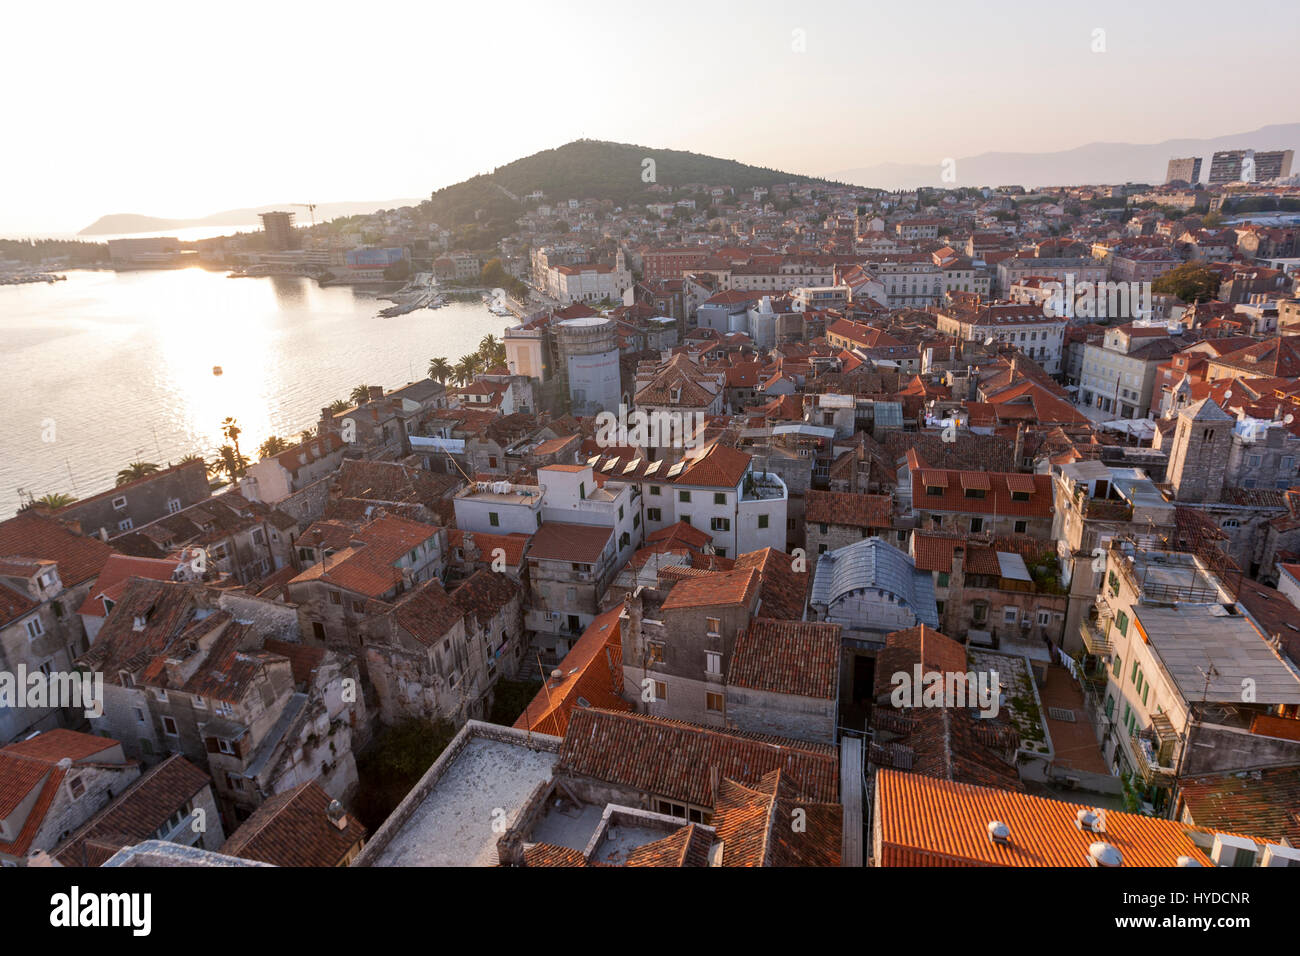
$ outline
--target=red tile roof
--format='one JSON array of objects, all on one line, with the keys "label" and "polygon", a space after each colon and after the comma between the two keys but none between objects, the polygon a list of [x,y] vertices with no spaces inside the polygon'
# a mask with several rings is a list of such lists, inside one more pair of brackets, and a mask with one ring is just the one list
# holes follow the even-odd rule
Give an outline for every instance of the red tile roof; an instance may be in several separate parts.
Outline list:
[{"label": "red tile roof", "polygon": [[683,608],[730,606],[750,606],[760,583],[760,575],[753,569],[737,569],[726,572],[706,572],[696,576],[683,579],[674,584],[662,606],[665,610]]},{"label": "red tile roof", "polygon": [[[1188,856],[1207,868],[1214,864],[1188,835],[1189,828],[1175,821],[1112,811],[1106,813],[1106,833],[1094,835],[1075,826],[1080,804],[1042,798],[1021,793],[954,782],[885,768],[876,773],[876,804],[880,825],[879,858],[874,861],[880,866],[1018,866],[1048,867],[1089,866],[1089,845],[1102,840],[1121,851],[1124,867],[1173,867],[1180,856]],[[987,828],[991,820],[1005,823],[1011,832],[1008,845],[990,841]]]},{"label": "red tile roof", "polygon": [[613,529],[605,526],[572,524],[546,520],[533,536],[528,554],[530,559],[568,561],[574,563],[594,564],[598,562],[613,534]]},{"label": "red tile roof", "polygon": [[341,830],[327,817],[331,798],[315,781],[307,781],[266,801],[229,837],[220,850],[221,854],[288,867],[338,867],[366,835],[366,829],[352,814],[344,814],[345,826]]},{"label": "red tile roof", "polygon": [[841,525],[863,528],[882,529],[890,527],[892,522],[892,498],[888,495],[873,495],[850,492],[836,492],[808,489],[805,493],[805,514],[807,522]]},{"label": "red tile roof", "polygon": [[556,768],[561,772],[597,779],[702,807],[712,807],[714,800],[710,780],[711,769],[716,767],[720,776],[755,785],[769,771],[782,769],[808,798],[829,803],[839,797],[838,754],[832,746],[706,727],[644,715],[591,709],[573,711]]},{"label": "red tile roof", "polygon": [[759,691],[826,700],[837,699],[839,690],[839,667],[841,654],[840,625],[834,624],[769,620],[758,617],[737,635],[728,681],[730,685]]},{"label": "red tile roof", "polygon": [[715,443],[702,455],[689,464],[676,479],[675,484],[679,485],[734,488],[738,485],[750,466],[751,455],[728,446]]},{"label": "red tile roof", "polygon": [[620,604],[596,616],[557,668],[563,675],[557,679],[547,676],[545,684],[516,721],[513,727],[564,737],[573,709],[592,706],[615,711],[631,709],[621,696],[623,686],[620,615],[624,607]]},{"label": "red tile roof", "polygon": [[[912,470],[912,507],[918,511],[937,511],[1013,517],[1049,517],[1053,512],[1053,502],[1051,476],[1042,474],[1026,475],[953,471],[928,468]],[[1015,500],[1007,481],[1013,480],[1021,487],[1026,476],[1032,480],[1034,488],[1027,501]],[[976,489],[987,484],[988,490],[983,498],[966,496],[966,488]],[[930,495],[927,489],[933,487],[942,488],[942,494]]]}]

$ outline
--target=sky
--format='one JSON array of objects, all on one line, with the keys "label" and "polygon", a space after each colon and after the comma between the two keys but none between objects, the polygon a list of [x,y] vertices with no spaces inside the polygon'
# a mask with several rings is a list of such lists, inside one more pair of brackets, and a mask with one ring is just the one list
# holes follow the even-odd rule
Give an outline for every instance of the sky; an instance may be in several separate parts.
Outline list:
[{"label": "sky", "polygon": [[1153,143],[1173,138],[1219,136],[1296,120],[1294,61],[1300,6],[1292,0],[1262,0],[1229,16],[1205,0],[1154,3],[918,2],[604,0],[360,2],[98,3],[9,4],[0,36],[0,83],[6,94],[0,162],[0,236],[73,232],[109,213],[185,218],[270,203],[356,201],[418,196],[532,153],[582,137],[696,151],[812,176],[886,162],[932,162],[995,150],[1050,152],[1098,141]]}]

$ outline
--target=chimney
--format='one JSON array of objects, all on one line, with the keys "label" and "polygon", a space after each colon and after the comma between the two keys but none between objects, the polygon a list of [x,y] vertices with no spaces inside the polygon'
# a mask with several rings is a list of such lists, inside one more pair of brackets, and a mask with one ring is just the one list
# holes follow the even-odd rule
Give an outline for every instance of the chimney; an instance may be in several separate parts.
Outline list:
[{"label": "chimney", "polygon": [[1025,423],[1023,421],[1017,424],[1017,430],[1013,453],[1013,468],[1020,468],[1022,462],[1024,447],[1024,443]]},{"label": "chimney", "polygon": [[369,386],[368,401],[374,402],[383,400],[384,395],[383,386]]},{"label": "chimney", "polygon": [[341,831],[346,829],[348,825],[348,818],[343,806],[338,800],[332,800],[328,806],[326,813],[328,820],[332,823],[335,828]]}]

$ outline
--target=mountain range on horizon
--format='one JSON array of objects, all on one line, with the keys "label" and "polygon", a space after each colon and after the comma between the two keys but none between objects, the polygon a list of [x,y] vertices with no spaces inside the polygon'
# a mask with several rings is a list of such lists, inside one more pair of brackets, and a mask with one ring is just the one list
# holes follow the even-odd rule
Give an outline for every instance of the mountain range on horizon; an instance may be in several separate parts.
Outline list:
[{"label": "mountain range on horizon", "polygon": [[[310,221],[310,211],[295,203],[281,203],[227,210],[196,219],[154,217],[130,213],[104,215],[78,232],[77,236],[90,236],[139,233],[206,226],[244,226],[256,223],[260,213],[278,210],[294,211],[301,220]],[[389,209],[421,202],[424,198],[401,198],[381,201],[354,201],[319,203],[315,205],[315,217],[318,222],[340,217],[369,214],[381,209]]]},{"label": "mountain range on horizon", "polygon": [[[741,187],[779,182],[836,182],[887,190],[941,187],[1020,185],[1028,187],[1126,183],[1130,182],[1163,183],[1170,158],[1201,156],[1203,180],[1208,174],[1212,153],[1228,149],[1300,149],[1300,123],[1267,125],[1253,131],[1210,138],[1181,138],[1150,144],[1096,142],[1052,153],[994,152],[955,158],[953,181],[943,181],[943,158],[932,164],[885,163],[815,175],[779,171],[696,153],[592,140],[579,140],[551,150],[545,150],[433,192],[430,197],[316,204],[316,222],[432,201],[433,211],[455,225],[489,215],[511,220],[523,206],[517,195],[541,188],[549,198],[589,198],[637,201],[645,187],[638,175],[645,157],[657,160],[660,182],[668,186],[697,181]],[[260,213],[278,209],[294,210],[303,222],[310,213],[296,204],[274,204],[222,211],[197,219],[163,218],[128,213],[105,215],[77,233],[81,236],[129,234],[204,226],[245,226],[255,223]]]},{"label": "mountain range on horizon", "polygon": [[944,158],[937,158],[933,164],[885,163],[824,173],[825,178],[862,186],[895,190],[923,187],[943,187],[1021,185],[1028,187],[1116,184],[1129,182],[1164,183],[1169,158],[1202,157],[1202,182],[1208,177],[1211,157],[1215,151],[1238,149],[1272,150],[1289,149],[1300,151],[1300,123],[1266,125],[1253,131],[1210,138],[1179,138],[1152,144],[1094,142],[1067,150],[1040,153],[1018,152],[991,152],[969,157],[955,157],[955,180],[946,182],[942,178]]}]

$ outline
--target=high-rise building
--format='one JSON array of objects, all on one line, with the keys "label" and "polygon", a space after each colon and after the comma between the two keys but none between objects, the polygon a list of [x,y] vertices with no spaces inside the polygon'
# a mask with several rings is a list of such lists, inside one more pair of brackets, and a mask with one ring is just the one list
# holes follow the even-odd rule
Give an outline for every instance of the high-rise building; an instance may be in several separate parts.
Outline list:
[{"label": "high-rise building", "polygon": [[1281,150],[1279,151],[1257,152],[1255,155],[1256,181],[1264,181],[1291,176],[1294,150]]},{"label": "high-rise building", "polygon": [[1261,151],[1249,150],[1231,150],[1214,153],[1209,175],[1209,184],[1220,184],[1242,181],[1255,182],[1290,176],[1294,150]]},{"label": "high-rise building", "polygon": [[1200,157],[1192,157],[1188,158],[1174,158],[1169,161],[1167,170],[1166,183],[1179,181],[1194,185],[1199,181],[1202,162]]},{"label": "high-rise building", "polygon": [[272,211],[260,215],[267,238],[268,248],[280,250],[294,248],[296,243],[296,237],[293,222],[296,213],[281,211]]}]

